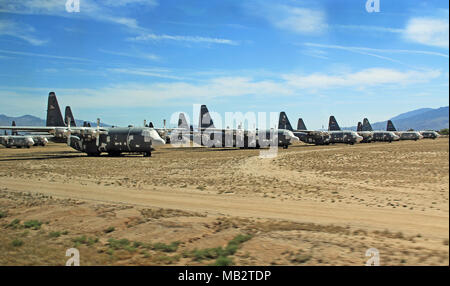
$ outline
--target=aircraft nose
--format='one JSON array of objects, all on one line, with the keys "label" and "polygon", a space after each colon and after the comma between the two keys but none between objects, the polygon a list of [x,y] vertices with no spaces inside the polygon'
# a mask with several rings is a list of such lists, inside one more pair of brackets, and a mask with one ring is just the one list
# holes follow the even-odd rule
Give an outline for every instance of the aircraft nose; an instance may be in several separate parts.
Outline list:
[{"label": "aircraft nose", "polygon": [[161,138],[154,138],[152,141],[152,145],[158,146],[159,145],[163,145],[165,144],[165,140]]}]

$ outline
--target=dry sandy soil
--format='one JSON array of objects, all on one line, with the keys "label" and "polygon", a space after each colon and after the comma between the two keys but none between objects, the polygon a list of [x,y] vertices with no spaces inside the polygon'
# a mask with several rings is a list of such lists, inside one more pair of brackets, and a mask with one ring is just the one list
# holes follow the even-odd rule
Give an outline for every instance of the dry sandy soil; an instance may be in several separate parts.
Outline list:
[{"label": "dry sandy soil", "polygon": [[149,159],[139,156],[107,157],[87,157],[62,144],[26,149],[0,149],[0,265],[65,265],[67,248],[75,247],[80,250],[81,265],[363,265],[367,261],[366,249],[378,248],[381,265],[449,265],[449,138],[405,142],[319,146],[295,145],[286,150],[279,149],[277,158],[259,158],[259,150],[251,150],[161,147]]}]

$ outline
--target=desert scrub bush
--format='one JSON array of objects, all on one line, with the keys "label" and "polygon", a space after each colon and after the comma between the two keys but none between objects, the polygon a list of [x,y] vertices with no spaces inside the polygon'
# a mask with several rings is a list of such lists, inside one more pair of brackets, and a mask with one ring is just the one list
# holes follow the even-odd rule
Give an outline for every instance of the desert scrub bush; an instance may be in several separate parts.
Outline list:
[{"label": "desert scrub bush", "polygon": [[57,231],[53,231],[49,233],[49,237],[54,238],[56,238],[61,236],[61,232]]},{"label": "desert scrub bush", "polygon": [[253,237],[250,235],[242,235],[240,234],[235,237],[229,242],[225,248],[221,247],[201,249],[195,249],[191,251],[183,253],[183,256],[192,258],[193,260],[200,261],[206,259],[216,259],[216,263],[225,263],[227,256],[234,255],[239,248],[241,244],[247,241]]},{"label": "desert scrub bush", "polygon": [[0,211],[0,219],[5,218],[7,215],[8,214],[4,211]]},{"label": "desert scrub bush", "polygon": [[81,244],[86,244],[84,245],[90,246],[98,242],[99,241],[98,238],[86,237],[85,235],[81,235],[83,236],[76,237],[71,240],[75,243],[75,246],[77,246]]},{"label": "desert scrub bush", "polygon": [[233,265],[233,260],[230,258],[225,256],[221,256],[216,259],[216,261],[211,265],[216,266],[229,266]]},{"label": "desert scrub bush", "polygon": [[20,222],[20,220],[18,219],[14,219],[14,220],[10,222],[7,226],[7,228],[17,229],[17,228],[21,227]]},{"label": "desert scrub bush", "polygon": [[25,243],[21,240],[19,239],[15,239],[11,242],[12,246],[17,247],[19,247],[23,245]]},{"label": "desert scrub bush", "polygon": [[168,245],[164,243],[156,243],[151,246],[151,249],[156,251],[171,252],[176,252],[180,243],[179,241],[174,241],[176,242],[173,242]]},{"label": "desert scrub bush", "polygon": [[109,238],[108,241],[109,247],[115,250],[123,249],[125,246],[129,246],[130,245],[130,241],[127,239],[122,239],[118,240],[113,238]]},{"label": "desert scrub bush", "polygon": [[25,222],[23,223],[25,224],[23,224],[25,228],[30,228],[35,230],[39,230],[40,229],[42,224],[44,224],[40,221],[36,220],[30,220]]},{"label": "desert scrub bush", "polygon": [[115,227],[111,226],[107,228],[103,231],[106,233],[110,233],[114,231],[115,229]]}]

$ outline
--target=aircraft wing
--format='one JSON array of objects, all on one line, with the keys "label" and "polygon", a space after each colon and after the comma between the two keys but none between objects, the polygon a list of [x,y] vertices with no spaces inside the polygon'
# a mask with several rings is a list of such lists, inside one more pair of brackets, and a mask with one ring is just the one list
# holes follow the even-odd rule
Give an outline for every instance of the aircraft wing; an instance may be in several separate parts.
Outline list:
[{"label": "aircraft wing", "polygon": [[[34,126],[0,126],[0,130],[6,130],[25,131],[43,132],[47,132],[50,133],[56,129],[58,127],[52,127]],[[60,127],[58,128],[63,128],[61,127]]]},{"label": "aircraft wing", "polygon": [[[10,130],[21,131],[40,132],[44,132],[53,133],[57,130],[65,130],[69,128],[69,127],[64,126],[60,127],[51,126],[47,127],[41,126],[0,126],[0,130]],[[83,130],[96,130],[98,129],[95,127],[70,127],[70,130],[75,132]],[[101,127],[97,130],[101,131],[108,131],[108,129],[103,127]]]}]

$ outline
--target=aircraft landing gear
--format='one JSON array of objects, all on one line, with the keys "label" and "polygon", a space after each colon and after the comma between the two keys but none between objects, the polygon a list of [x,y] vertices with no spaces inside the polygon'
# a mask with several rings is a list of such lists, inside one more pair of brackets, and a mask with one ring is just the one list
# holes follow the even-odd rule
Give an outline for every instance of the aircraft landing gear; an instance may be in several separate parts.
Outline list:
[{"label": "aircraft landing gear", "polygon": [[288,145],[283,145],[283,149],[288,149]]},{"label": "aircraft landing gear", "polygon": [[151,156],[151,151],[147,152],[146,152],[142,155],[145,157],[151,157],[152,155]]}]

